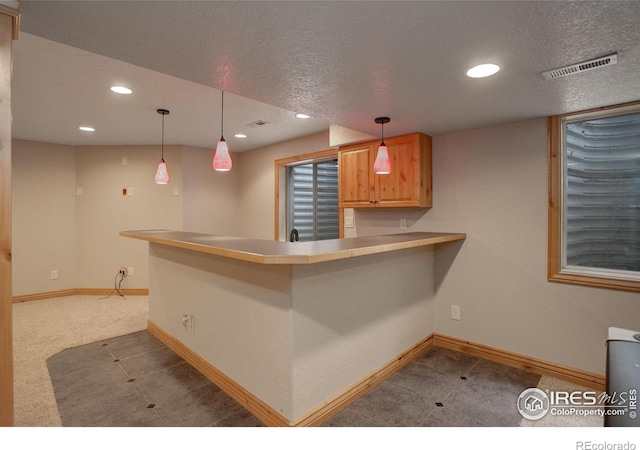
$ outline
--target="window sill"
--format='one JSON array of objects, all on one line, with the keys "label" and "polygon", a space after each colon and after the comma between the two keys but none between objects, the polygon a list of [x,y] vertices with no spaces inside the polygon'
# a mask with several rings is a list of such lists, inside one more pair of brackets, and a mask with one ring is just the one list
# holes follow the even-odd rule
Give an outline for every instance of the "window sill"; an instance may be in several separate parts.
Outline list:
[{"label": "window sill", "polygon": [[629,280],[581,275],[580,274],[559,272],[560,273],[549,274],[548,280],[551,282],[556,282],[580,285],[612,289],[637,292],[640,292],[640,281]]}]

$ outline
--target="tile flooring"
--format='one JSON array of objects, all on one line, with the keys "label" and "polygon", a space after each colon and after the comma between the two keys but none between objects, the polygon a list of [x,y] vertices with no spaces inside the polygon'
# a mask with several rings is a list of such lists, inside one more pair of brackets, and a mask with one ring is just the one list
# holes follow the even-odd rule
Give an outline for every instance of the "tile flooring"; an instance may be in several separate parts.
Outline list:
[{"label": "tile flooring", "polygon": [[519,426],[523,419],[516,407],[517,398],[524,389],[537,386],[541,376],[454,351],[434,347],[419,357],[327,422],[324,426],[369,426],[474,427],[491,426],[496,427]]},{"label": "tile flooring", "polygon": [[[47,362],[62,423],[66,427],[203,427],[262,426],[259,420],[150,334],[144,331],[65,350],[49,358]],[[324,424],[333,427],[499,426],[504,427],[520,426],[522,418],[516,408],[516,400],[523,390],[537,385],[540,376],[468,355],[440,348],[432,348]]]},{"label": "tile flooring", "polygon": [[196,427],[213,426],[263,426],[259,420],[158,340],[146,331],[123,336],[65,350],[49,358],[47,363],[63,427],[173,427],[184,426]]}]

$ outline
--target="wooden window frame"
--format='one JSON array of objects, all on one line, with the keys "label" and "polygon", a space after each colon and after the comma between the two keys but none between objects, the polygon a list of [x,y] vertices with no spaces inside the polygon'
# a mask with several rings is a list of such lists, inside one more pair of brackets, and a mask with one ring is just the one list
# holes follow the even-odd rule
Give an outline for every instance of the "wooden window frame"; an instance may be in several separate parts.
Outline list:
[{"label": "wooden window frame", "polygon": [[571,271],[562,267],[563,243],[562,235],[563,211],[563,157],[562,128],[564,119],[574,116],[603,112],[615,109],[631,108],[640,106],[640,101],[627,103],[549,117],[548,122],[549,174],[548,239],[548,281],[558,282],[605,288],[620,290],[640,292],[640,281],[619,277],[611,277],[591,274],[587,275]]},{"label": "wooden window frame", "polygon": [[[280,228],[283,221],[286,225],[286,168],[291,165],[301,164],[307,162],[317,162],[334,158],[338,158],[338,149],[330,149],[326,150],[275,160],[275,207],[274,217],[275,219],[274,240],[279,241],[287,241],[287,235]],[[344,238],[344,209],[339,207],[339,238]]]}]

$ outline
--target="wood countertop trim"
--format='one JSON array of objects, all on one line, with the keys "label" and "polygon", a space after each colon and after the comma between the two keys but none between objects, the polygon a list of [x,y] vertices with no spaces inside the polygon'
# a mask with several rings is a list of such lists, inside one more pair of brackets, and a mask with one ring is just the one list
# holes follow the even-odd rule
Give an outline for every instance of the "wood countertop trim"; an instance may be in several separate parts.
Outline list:
[{"label": "wood countertop trim", "polygon": [[120,232],[121,236],[194,251],[262,264],[311,264],[393,251],[467,239],[465,233],[449,233],[419,232],[307,242],[285,242],[203,234],[190,232],[165,230],[133,230]]}]

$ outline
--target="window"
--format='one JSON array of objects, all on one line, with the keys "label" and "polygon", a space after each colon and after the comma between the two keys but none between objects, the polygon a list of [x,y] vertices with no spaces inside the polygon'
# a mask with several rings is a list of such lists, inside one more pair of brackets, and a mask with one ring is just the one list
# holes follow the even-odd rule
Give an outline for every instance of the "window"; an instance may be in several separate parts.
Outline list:
[{"label": "window", "polygon": [[318,162],[295,165],[287,167],[287,186],[288,190],[287,201],[287,233],[289,234],[296,229],[300,241],[307,241],[339,238],[338,185],[338,169],[337,158],[329,161]]},{"label": "window", "polygon": [[584,112],[551,117],[549,121],[550,151],[549,257],[549,280],[627,290],[640,291],[640,102]]},{"label": "window", "polygon": [[[327,150],[293,156],[275,161],[275,240],[284,241],[289,241],[291,229],[289,222],[290,216],[288,207],[290,203],[289,180],[290,173],[288,169],[297,166],[319,163],[324,163],[332,161],[336,165],[335,212],[338,221],[337,228],[338,235],[332,237],[340,238],[343,237],[343,208],[338,208],[337,197],[338,188],[337,183],[337,163],[338,149],[329,149]],[[323,210],[322,205],[328,199],[324,198],[320,203],[321,215],[327,212]],[[325,230],[320,230],[320,236],[326,235]],[[302,236],[298,230],[299,238],[302,240]]]}]

